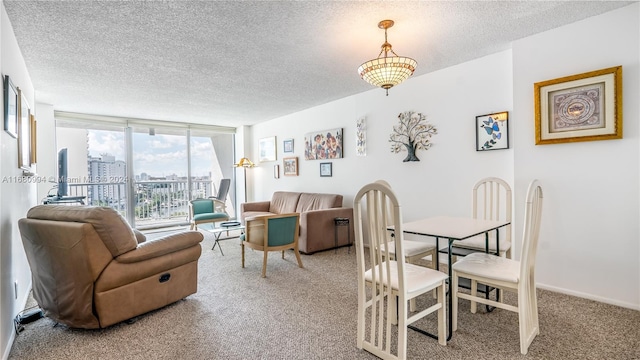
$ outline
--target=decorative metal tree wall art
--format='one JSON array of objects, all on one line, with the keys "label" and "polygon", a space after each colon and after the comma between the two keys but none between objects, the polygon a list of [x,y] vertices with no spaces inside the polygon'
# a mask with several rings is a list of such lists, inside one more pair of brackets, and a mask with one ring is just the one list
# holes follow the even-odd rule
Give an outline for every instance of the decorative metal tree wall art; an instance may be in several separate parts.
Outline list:
[{"label": "decorative metal tree wall art", "polygon": [[393,131],[390,136],[391,150],[394,154],[403,151],[407,151],[408,155],[402,162],[415,161],[420,161],[416,155],[416,151],[421,149],[428,150],[432,144],[430,138],[437,133],[437,129],[433,125],[426,122],[426,116],[421,113],[408,111],[398,114],[399,124],[393,127]]}]

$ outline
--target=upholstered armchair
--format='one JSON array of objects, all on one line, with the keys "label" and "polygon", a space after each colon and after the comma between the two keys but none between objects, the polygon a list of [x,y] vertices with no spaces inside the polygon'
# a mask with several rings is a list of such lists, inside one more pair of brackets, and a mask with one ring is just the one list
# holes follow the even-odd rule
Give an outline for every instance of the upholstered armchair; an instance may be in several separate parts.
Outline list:
[{"label": "upholstered armchair", "polygon": [[263,263],[261,276],[266,278],[266,272],[268,252],[273,251],[281,251],[284,260],[284,251],[288,249],[293,249],[299,268],[303,267],[298,247],[299,221],[299,213],[282,214],[261,216],[246,219],[246,233],[240,236],[242,250],[242,267],[245,268],[245,246],[255,250],[263,251]]},{"label": "upholstered armchair", "polygon": [[29,210],[26,218],[19,219],[19,228],[32,275],[33,296],[48,318],[75,328],[103,328],[159,308],[179,300],[197,291],[197,263],[201,253],[202,234],[195,231],[187,231],[148,241],[142,233],[133,230],[122,216],[113,209],[105,207],[51,205],[39,205]]},{"label": "upholstered armchair", "polygon": [[197,230],[197,225],[201,223],[212,223],[225,221],[229,220],[229,216],[226,212],[226,208],[223,201],[213,198],[209,198],[205,199],[195,199],[189,202],[190,228],[192,230]]}]

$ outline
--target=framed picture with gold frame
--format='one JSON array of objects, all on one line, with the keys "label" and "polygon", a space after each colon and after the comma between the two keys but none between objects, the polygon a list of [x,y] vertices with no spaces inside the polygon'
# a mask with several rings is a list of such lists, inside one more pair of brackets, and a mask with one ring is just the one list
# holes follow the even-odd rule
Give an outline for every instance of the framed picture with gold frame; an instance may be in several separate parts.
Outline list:
[{"label": "framed picture with gold frame", "polygon": [[536,83],[534,85],[535,119],[535,145],[571,142],[618,139],[622,138],[622,66],[608,68]]}]

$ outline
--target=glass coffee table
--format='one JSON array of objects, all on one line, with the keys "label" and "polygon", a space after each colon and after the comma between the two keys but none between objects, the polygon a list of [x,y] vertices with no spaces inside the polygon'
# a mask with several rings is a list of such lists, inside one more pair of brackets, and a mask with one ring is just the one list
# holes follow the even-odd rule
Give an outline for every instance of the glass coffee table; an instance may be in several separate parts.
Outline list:
[{"label": "glass coffee table", "polygon": [[214,250],[217,244],[223,256],[225,256],[219,243],[220,241],[232,239],[237,239],[239,236],[221,238],[222,232],[227,232],[227,236],[229,231],[240,230],[241,234],[244,233],[245,226],[243,226],[240,222],[232,221],[227,221],[229,222],[199,224],[198,227],[215,235],[215,241],[212,250]]}]

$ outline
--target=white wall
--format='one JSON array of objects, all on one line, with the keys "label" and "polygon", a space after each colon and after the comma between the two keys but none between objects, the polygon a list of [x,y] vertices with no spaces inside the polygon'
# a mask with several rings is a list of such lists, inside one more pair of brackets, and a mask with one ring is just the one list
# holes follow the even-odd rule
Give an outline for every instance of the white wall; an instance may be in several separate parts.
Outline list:
[{"label": "white wall", "polygon": [[[257,158],[258,139],[276,135],[278,144],[278,161],[263,163],[252,171],[252,200],[267,200],[275,190],[309,191],[344,194],[346,206],[351,206],[354,195],[363,184],[382,178],[389,181],[401,200],[406,221],[434,215],[470,215],[470,188],[475,181],[486,176],[501,176],[513,186],[515,194],[515,216],[514,257],[519,258],[525,192],[532,178],[542,180],[545,196],[542,230],[536,277],[540,287],[640,310],[639,188],[638,99],[639,12],[637,3],[625,8],[517,41],[513,49],[411,79],[390,91],[388,98],[380,88],[253,126],[252,158]],[[624,140],[538,146],[534,145],[533,86],[536,82],[617,65],[624,65]],[[388,138],[399,112],[408,110],[423,112],[440,132],[433,138],[434,148],[417,153],[421,162],[402,164],[403,154],[390,154]],[[333,161],[333,178],[319,178],[319,161],[304,161],[303,138],[305,133],[338,127],[344,128],[344,158]],[[510,132],[512,149],[486,152],[475,152],[474,116],[503,110],[510,111]],[[299,177],[273,178],[273,164],[283,164],[282,141],[286,138],[294,138],[295,156],[299,157]],[[355,157],[355,122],[359,116],[367,116],[367,157]]]},{"label": "white wall", "polygon": [[[630,6],[517,41],[513,44],[514,76],[514,113],[521,121],[514,125],[516,196],[517,203],[524,201],[527,181],[535,176],[542,181],[545,196],[538,261],[537,280],[544,287],[638,309],[640,305],[639,190],[639,89],[639,4]],[[534,130],[533,83],[608,67],[623,66],[623,119],[624,139],[616,140],[534,146]],[[516,219],[523,217],[523,209],[516,206]],[[517,224],[516,235],[522,231],[521,224]]]},{"label": "white wall", "polygon": [[46,175],[57,174],[57,155],[55,151],[56,147],[56,137],[51,135],[55,133],[55,121],[53,116],[54,112],[53,106],[49,104],[36,103],[37,138],[38,145],[37,147],[38,173],[48,180],[40,182],[37,186],[37,199],[39,200],[44,198],[55,184],[49,181]]},{"label": "white wall", "polygon": [[[23,309],[27,298],[31,278],[26,257],[24,253],[17,223],[20,218],[25,216],[27,210],[37,203],[37,192],[35,183],[20,183],[18,179],[24,180],[22,172],[18,167],[17,141],[2,130],[0,134],[0,143],[2,158],[0,166],[0,216],[0,354],[6,359],[14,336],[12,320],[19,311]],[[0,16],[0,66],[2,75],[9,75],[14,85],[22,89],[33,111],[35,102],[32,83],[3,4]],[[18,281],[18,289],[17,298],[14,294],[14,281]],[[0,108],[5,108],[3,103]]]},{"label": "white wall", "polygon": [[[499,176],[512,183],[513,175],[513,149],[479,152],[475,151],[475,116],[500,111],[511,111],[511,51],[505,51],[476,60],[412,79],[391,90],[387,98],[383,89],[376,89],[254,126],[251,141],[253,145],[252,158],[258,159],[257,144],[260,138],[276,135],[278,161],[262,163],[250,171],[253,178],[253,200],[268,200],[275,190],[339,193],[345,197],[344,206],[352,206],[354,194],[365,184],[380,179],[385,179],[392,185],[402,201],[404,219],[408,221],[439,214],[456,215],[471,215],[471,188],[480,177]],[[419,162],[403,162],[406,152],[395,154],[390,151],[389,136],[400,112],[412,110],[426,114],[428,121],[437,127],[439,133],[432,138],[433,147],[426,151],[418,151]],[[319,177],[319,160],[304,160],[304,134],[333,128],[344,128],[343,158],[333,160],[333,177]],[[273,178],[273,165],[278,164],[282,167],[282,157],[297,156],[299,160],[299,177],[283,176],[278,179]],[[367,157],[356,157],[355,129],[357,118],[366,115]],[[294,154],[284,154],[282,142],[286,138],[294,138]]]}]

